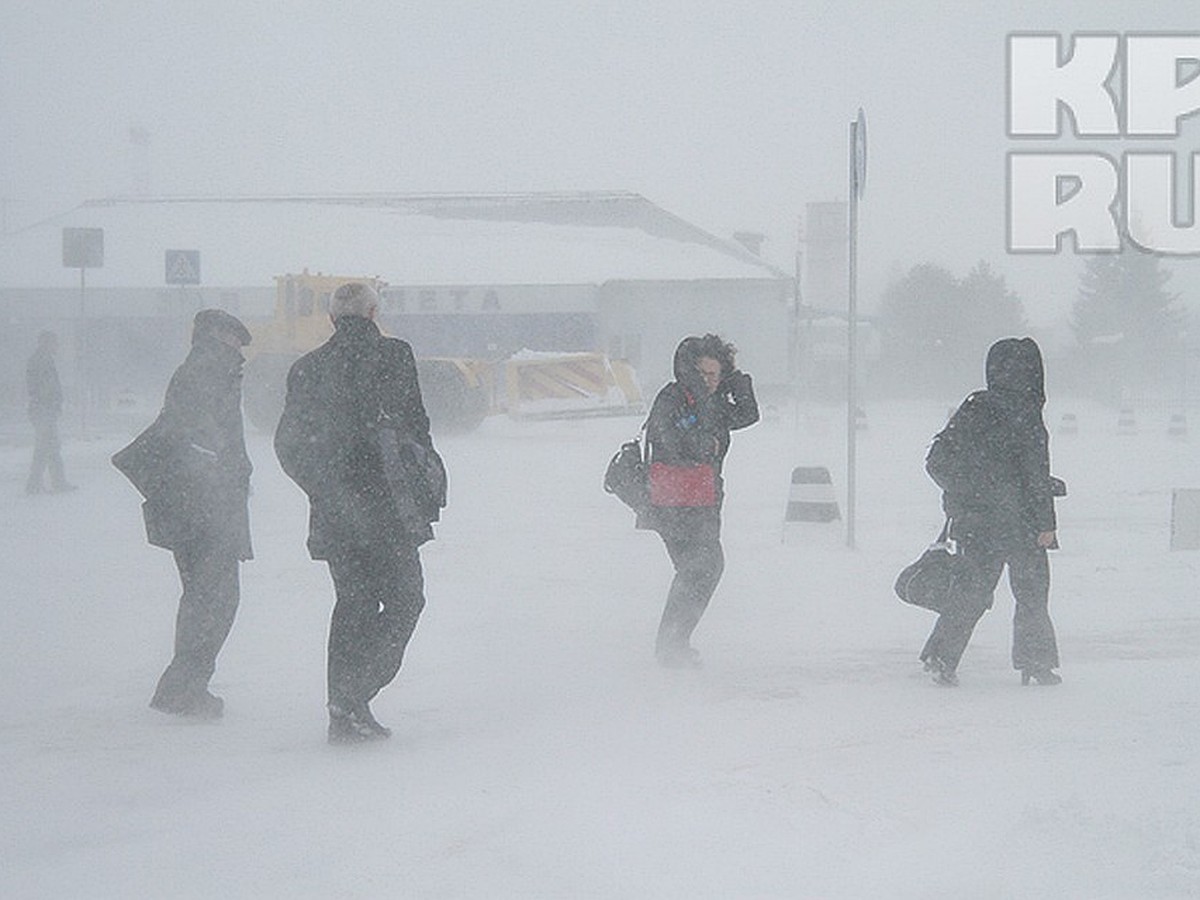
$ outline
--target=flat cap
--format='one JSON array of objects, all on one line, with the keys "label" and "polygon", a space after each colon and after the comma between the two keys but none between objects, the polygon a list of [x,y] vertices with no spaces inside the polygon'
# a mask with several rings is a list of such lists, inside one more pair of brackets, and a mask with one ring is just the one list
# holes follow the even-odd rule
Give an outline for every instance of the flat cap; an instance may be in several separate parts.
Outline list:
[{"label": "flat cap", "polygon": [[201,310],[194,316],[192,338],[194,343],[199,336],[223,334],[229,335],[239,341],[242,346],[248,345],[251,341],[251,334],[244,324],[236,317],[221,309],[211,308]]}]

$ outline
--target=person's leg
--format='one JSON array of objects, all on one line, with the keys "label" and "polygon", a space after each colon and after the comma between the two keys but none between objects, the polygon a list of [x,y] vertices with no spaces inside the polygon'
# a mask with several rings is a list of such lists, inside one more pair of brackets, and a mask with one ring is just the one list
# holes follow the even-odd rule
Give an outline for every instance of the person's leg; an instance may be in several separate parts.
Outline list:
[{"label": "person's leg", "polygon": [[1009,581],[1016,602],[1013,623],[1012,663],[1015,668],[1045,683],[1058,680],[1047,673],[1060,665],[1055,632],[1048,611],[1049,575],[1048,555],[1046,550],[1031,543],[1014,550],[1009,557]]},{"label": "person's leg", "polygon": [[686,661],[689,654],[691,636],[707,608],[721,577],[724,567],[723,549],[718,538],[709,536],[694,538],[663,535],[663,539],[675,570],[658,631],[655,651],[662,662]]},{"label": "person's leg", "polygon": [[379,609],[379,598],[368,578],[370,560],[362,551],[345,551],[327,561],[335,589],[336,599],[330,622],[327,664],[327,699],[331,707],[349,709],[365,699],[363,672],[370,660],[369,649]]},{"label": "person's leg", "polygon": [[957,539],[959,553],[963,554],[967,578],[957,595],[957,601],[952,608],[940,614],[920,656],[930,669],[944,676],[941,680],[951,683],[974,628],[981,617],[992,605],[994,590],[1004,565],[1004,556],[985,539],[970,535],[965,535]]},{"label": "person's leg", "polygon": [[168,712],[215,716],[221,713],[222,702],[208,693],[208,684],[215,670],[216,660],[231,630],[240,599],[238,559],[226,551],[190,547],[174,552],[182,587],[176,622],[174,657],[160,678],[151,706]]},{"label": "person's leg", "polygon": [[62,491],[71,487],[65,479],[64,465],[61,453],[61,443],[56,419],[51,419],[46,425],[46,461],[50,477],[51,490]]},{"label": "person's leg", "polygon": [[368,703],[382,687],[395,678],[424,603],[419,554],[414,546],[398,553],[390,549],[358,549],[328,561],[337,596],[330,627],[328,669],[329,742],[334,743],[354,743],[388,737],[391,732],[374,718]]},{"label": "person's leg", "polygon": [[27,493],[35,494],[42,493],[45,489],[43,481],[45,472],[50,458],[50,440],[45,421],[39,418],[31,418],[34,430],[34,446],[26,488]]},{"label": "person's leg", "polygon": [[369,701],[384,687],[391,683],[401,668],[406,648],[414,632],[425,604],[423,574],[418,548],[414,546],[382,553],[370,576],[374,583],[380,606],[372,636],[372,654],[364,673],[366,693],[364,700]]}]

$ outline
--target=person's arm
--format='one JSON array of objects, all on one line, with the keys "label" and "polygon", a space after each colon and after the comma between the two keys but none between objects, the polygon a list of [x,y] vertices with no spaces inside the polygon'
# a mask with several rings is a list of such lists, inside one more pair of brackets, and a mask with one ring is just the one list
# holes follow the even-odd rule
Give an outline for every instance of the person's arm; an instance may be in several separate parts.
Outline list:
[{"label": "person's arm", "polygon": [[720,397],[725,427],[734,430],[747,427],[759,421],[760,413],[753,387],[751,375],[736,369],[723,379],[714,396]]},{"label": "person's arm", "polygon": [[1040,546],[1053,546],[1057,524],[1052,493],[1053,489],[1050,473],[1048,447],[1048,442],[1044,427],[1039,423],[1022,426],[1022,432],[1016,442],[1016,462],[1026,500],[1026,507],[1033,527],[1039,534],[1038,542]]},{"label": "person's arm", "polygon": [[289,371],[284,409],[274,435],[274,450],[283,470],[311,497],[320,491],[321,483],[319,463],[327,449],[322,430],[315,419],[315,397],[309,374],[299,360]]}]

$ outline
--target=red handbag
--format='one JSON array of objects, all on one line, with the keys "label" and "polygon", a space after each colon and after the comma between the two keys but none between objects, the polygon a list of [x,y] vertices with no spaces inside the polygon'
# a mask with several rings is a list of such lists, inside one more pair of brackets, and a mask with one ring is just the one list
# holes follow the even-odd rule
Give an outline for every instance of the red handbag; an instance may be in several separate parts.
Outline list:
[{"label": "red handbag", "polygon": [[715,470],[710,464],[674,465],[661,462],[652,462],[649,469],[650,505],[661,507],[711,507],[717,504]]}]

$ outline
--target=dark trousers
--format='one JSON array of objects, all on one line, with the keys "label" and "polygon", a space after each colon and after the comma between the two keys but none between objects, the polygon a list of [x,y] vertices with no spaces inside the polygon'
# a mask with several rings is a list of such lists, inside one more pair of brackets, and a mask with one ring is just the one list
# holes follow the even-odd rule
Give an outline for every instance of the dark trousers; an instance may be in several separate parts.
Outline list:
[{"label": "dark trousers", "polygon": [[922,660],[937,656],[951,668],[957,667],[978,620],[992,605],[994,592],[1004,567],[1008,565],[1009,583],[1016,602],[1013,624],[1012,661],[1015,669],[1059,667],[1059,659],[1054,629],[1048,612],[1049,568],[1047,550],[1037,545],[1032,535],[1016,539],[990,539],[976,535],[968,534],[957,538],[960,551],[968,563],[969,580],[959,593],[959,601],[952,610],[940,615],[921,653]]},{"label": "dark trousers", "polygon": [[26,488],[31,491],[38,491],[44,488],[43,481],[44,474],[48,468],[52,488],[62,488],[65,484],[64,467],[61,452],[61,447],[56,417],[37,416],[32,418],[34,429],[34,447],[30,471]]},{"label": "dark trousers", "polygon": [[723,549],[718,536],[709,529],[701,529],[699,534],[675,534],[663,532],[662,537],[675,571],[658,631],[656,645],[660,652],[688,647],[691,636],[710,602],[724,570]]},{"label": "dark trousers", "polygon": [[216,659],[230,632],[239,603],[239,560],[228,549],[215,549],[207,545],[186,547],[173,553],[183,587],[176,620],[174,657],[160,678],[153,701],[157,706],[186,707],[206,690],[215,669]]},{"label": "dark trousers", "polygon": [[405,650],[424,607],[423,574],[417,546],[406,546],[398,550],[386,547],[358,548],[337,553],[327,560],[337,596],[331,619],[328,647],[328,702],[346,709],[369,702],[381,689],[392,681],[401,667]]}]

